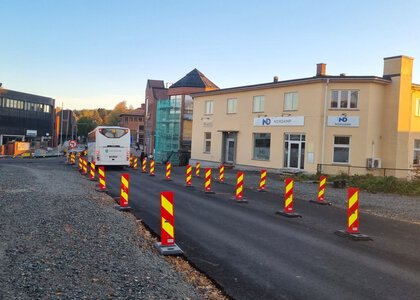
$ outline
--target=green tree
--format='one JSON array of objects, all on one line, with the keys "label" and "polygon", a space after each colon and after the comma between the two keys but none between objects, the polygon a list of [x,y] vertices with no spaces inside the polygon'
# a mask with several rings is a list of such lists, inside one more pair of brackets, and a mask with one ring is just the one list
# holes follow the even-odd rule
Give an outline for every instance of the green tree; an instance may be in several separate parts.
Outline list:
[{"label": "green tree", "polygon": [[77,131],[78,136],[82,136],[87,137],[88,133],[98,126],[99,124],[91,117],[85,116],[81,116],[77,121]]},{"label": "green tree", "polygon": [[116,126],[117,126],[119,122],[119,118],[120,114],[127,112],[128,110],[127,106],[126,101],[122,101],[118,103],[114,108],[107,116],[105,120],[105,125]]}]

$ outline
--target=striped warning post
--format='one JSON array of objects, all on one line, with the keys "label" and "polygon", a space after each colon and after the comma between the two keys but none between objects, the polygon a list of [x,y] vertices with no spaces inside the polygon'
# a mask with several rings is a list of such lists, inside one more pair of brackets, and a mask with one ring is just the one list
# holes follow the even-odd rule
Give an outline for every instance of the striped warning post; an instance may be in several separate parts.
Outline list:
[{"label": "striped warning post", "polygon": [[166,180],[170,181],[171,179],[171,163],[169,160],[166,164],[165,180]]},{"label": "striped warning post", "polygon": [[325,201],[325,193],[326,189],[327,177],[323,175],[321,175],[320,178],[318,192],[316,201],[312,200],[309,201],[309,202],[318,204],[323,205],[331,205],[331,203],[327,201]]},{"label": "striped warning post", "polygon": [[302,217],[302,216],[294,211],[294,180],[291,178],[287,178],[285,181],[284,205],[284,207],[283,211],[277,211],[277,214],[291,218]]},{"label": "striped warning post", "polygon": [[121,211],[127,211],[132,209],[129,206],[129,181],[130,175],[127,173],[122,173],[121,176],[120,194],[119,201],[119,205],[116,205],[115,208]]},{"label": "striped warning post", "polygon": [[204,187],[204,192],[208,194],[214,194],[215,192],[211,190],[212,170],[211,168],[206,168],[205,170]]},{"label": "striped warning post", "polygon": [[88,175],[88,163],[87,158],[83,158],[82,162],[83,164],[83,169],[82,174],[86,176]]},{"label": "striped warning post", "polygon": [[223,164],[222,163],[219,167],[219,177],[218,182],[220,183],[224,183],[224,176],[225,168]]},{"label": "striped warning post", "polygon": [[185,186],[188,187],[192,187],[192,167],[191,165],[187,165],[186,168],[186,173]]},{"label": "striped warning post", "polygon": [[143,158],[142,163],[142,173],[147,173],[147,158]]},{"label": "striped warning post", "polygon": [[83,165],[82,158],[80,157],[78,157],[78,171],[81,173],[83,169]]},{"label": "striped warning post", "polygon": [[195,176],[198,177],[200,177],[200,162],[196,162],[195,172]]},{"label": "striped warning post", "polygon": [[152,158],[150,161],[149,172],[149,176],[155,176],[155,162]]},{"label": "striped warning post", "polygon": [[138,158],[136,157],[134,157],[133,162],[133,168],[134,170],[138,170]]},{"label": "striped warning post", "polygon": [[96,169],[95,163],[92,161],[90,164],[89,180],[92,181],[96,181],[95,175]]},{"label": "striped warning post", "polygon": [[70,163],[71,165],[75,165],[75,154],[73,153],[72,152],[71,156],[70,160],[71,159]]},{"label": "striped warning post", "polygon": [[183,251],[176,245],[175,240],[175,235],[174,212],[174,197],[173,192],[169,191],[164,191],[160,193],[160,199],[161,207],[160,211],[161,219],[161,241],[155,244],[161,254],[166,255],[178,255],[183,254]]},{"label": "striped warning post", "polygon": [[129,160],[129,167],[132,168],[133,166],[133,156],[130,155]]},{"label": "striped warning post", "polygon": [[348,198],[347,221],[347,230],[342,230],[336,231],[336,235],[337,234],[344,237],[348,237],[354,240],[373,240],[368,236],[360,233],[359,230],[359,189],[350,187],[348,190]]},{"label": "striped warning post", "polygon": [[237,203],[244,203],[248,202],[246,201],[243,195],[244,185],[244,173],[240,171],[238,172],[237,173],[237,177],[235,191],[235,195],[234,199],[236,202]]},{"label": "striped warning post", "polygon": [[262,169],[260,173],[260,179],[258,191],[261,192],[265,192],[266,186],[267,171],[264,169]]},{"label": "striped warning post", "polygon": [[106,183],[106,179],[105,170],[104,166],[99,166],[98,169],[99,185],[99,189],[98,191],[102,192],[106,192],[107,190]]}]

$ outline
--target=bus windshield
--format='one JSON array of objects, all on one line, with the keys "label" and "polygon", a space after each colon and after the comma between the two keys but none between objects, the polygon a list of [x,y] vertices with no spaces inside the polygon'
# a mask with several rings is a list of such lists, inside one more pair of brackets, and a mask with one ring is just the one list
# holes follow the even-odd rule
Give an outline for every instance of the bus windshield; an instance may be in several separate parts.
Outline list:
[{"label": "bus windshield", "polygon": [[128,133],[128,129],[118,128],[100,128],[99,131],[101,134],[108,138],[120,138],[126,134]]}]

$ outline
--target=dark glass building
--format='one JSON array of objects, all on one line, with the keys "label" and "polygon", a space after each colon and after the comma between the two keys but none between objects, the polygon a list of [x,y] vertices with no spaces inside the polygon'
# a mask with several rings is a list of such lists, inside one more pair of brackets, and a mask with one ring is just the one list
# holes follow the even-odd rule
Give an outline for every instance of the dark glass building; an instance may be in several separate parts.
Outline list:
[{"label": "dark glass building", "polygon": [[55,100],[51,98],[24,93],[5,89],[0,87],[0,145],[6,144],[9,141],[15,140],[20,141],[36,141],[49,140],[53,135],[54,112]]}]

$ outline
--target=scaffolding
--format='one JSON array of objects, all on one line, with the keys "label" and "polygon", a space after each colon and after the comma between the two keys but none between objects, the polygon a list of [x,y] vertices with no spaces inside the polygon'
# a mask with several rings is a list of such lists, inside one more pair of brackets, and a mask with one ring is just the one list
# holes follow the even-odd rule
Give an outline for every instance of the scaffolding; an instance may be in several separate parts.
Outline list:
[{"label": "scaffolding", "polygon": [[180,132],[181,120],[181,99],[163,99],[157,101],[156,124],[155,156],[156,163],[165,163],[170,160],[172,164],[179,165]]}]

